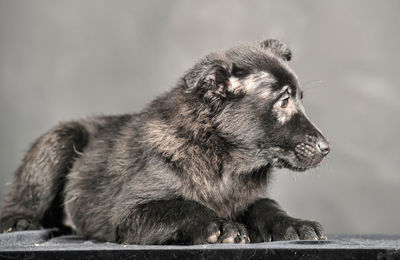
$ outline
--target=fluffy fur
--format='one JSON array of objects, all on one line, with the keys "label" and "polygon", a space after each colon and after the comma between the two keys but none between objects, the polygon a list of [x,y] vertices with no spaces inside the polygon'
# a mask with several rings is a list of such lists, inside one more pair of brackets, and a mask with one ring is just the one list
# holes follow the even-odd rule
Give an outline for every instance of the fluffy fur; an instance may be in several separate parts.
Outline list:
[{"label": "fluffy fur", "polygon": [[133,244],[210,243],[240,243],[292,239],[324,239],[322,228],[317,222],[302,220],[288,216],[275,201],[267,198],[267,189],[273,167],[283,167],[300,171],[319,165],[329,150],[327,141],[307,117],[301,104],[301,90],[296,76],[287,64],[292,55],[288,47],[280,41],[270,39],[250,45],[244,45],[206,56],[185,73],[175,88],[153,101],[140,113],[129,115],[95,117],[62,123],[51,129],[37,140],[27,154],[17,172],[1,213],[1,229],[5,232],[43,227],[58,227],[65,230],[69,227],[78,234],[99,240]]}]

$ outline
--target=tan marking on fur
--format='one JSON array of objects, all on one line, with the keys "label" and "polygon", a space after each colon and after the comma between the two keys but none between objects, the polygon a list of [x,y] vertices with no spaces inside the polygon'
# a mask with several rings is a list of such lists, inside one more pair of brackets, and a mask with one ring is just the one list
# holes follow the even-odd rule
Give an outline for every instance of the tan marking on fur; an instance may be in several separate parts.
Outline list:
[{"label": "tan marking on fur", "polygon": [[245,79],[245,85],[248,93],[254,94],[264,99],[268,98],[271,94],[271,90],[267,87],[266,88],[267,84],[268,86],[272,85],[275,81],[275,80],[269,73],[263,72],[262,72],[255,74],[251,75]]},{"label": "tan marking on fur", "polygon": [[[274,106],[273,110],[278,120],[281,124],[285,124],[286,122],[290,120],[290,119],[294,114],[298,112],[297,108],[294,101],[292,97],[289,97],[288,103],[287,107],[284,108],[280,107],[280,101],[277,102]],[[289,89],[287,86],[286,88],[286,90],[287,88],[289,93]],[[284,96],[283,99],[285,98]]]},{"label": "tan marking on fur", "polygon": [[243,89],[243,85],[242,83],[238,78],[234,77],[230,77],[229,79],[228,86],[228,90],[236,94],[239,93],[245,89]]},{"label": "tan marking on fur", "polygon": [[[272,92],[265,86],[273,84],[275,80],[269,73],[265,72],[260,72],[258,73],[249,75],[249,76],[241,80],[235,77],[230,77],[229,79],[228,88],[231,92],[236,93],[245,92],[243,93],[253,94],[258,96],[262,98],[268,98]],[[260,84],[263,82],[265,84]]]}]

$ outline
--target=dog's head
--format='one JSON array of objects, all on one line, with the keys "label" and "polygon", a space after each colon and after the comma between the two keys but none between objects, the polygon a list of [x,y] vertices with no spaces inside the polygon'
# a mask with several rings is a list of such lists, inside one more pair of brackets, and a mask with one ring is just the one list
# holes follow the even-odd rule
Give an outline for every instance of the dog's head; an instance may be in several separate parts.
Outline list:
[{"label": "dog's head", "polygon": [[320,131],[308,118],[302,104],[302,92],[296,75],[289,67],[287,63],[291,58],[291,51],[286,45],[277,40],[270,39],[256,44],[236,47],[221,53],[215,53],[208,55],[187,72],[184,79],[188,92],[196,94],[201,102],[210,107],[214,114],[214,125],[227,141],[257,156],[262,156],[272,165],[276,167],[285,167],[293,170],[302,171],[320,164],[323,159],[329,152],[329,144]]}]

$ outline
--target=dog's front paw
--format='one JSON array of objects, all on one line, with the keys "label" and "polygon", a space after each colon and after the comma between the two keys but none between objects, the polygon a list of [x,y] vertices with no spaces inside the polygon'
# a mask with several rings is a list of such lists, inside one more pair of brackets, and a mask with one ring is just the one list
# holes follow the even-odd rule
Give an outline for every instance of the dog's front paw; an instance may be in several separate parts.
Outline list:
[{"label": "dog's front paw", "polygon": [[29,220],[21,217],[11,217],[13,218],[2,219],[1,222],[1,232],[5,233],[8,232],[20,231],[29,230],[33,230],[40,229],[40,225]]},{"label": "dog's front paw", "polygon": [[274,221],[260,231],[264,241],[269,241],[292,240],[326,240],[327,238],[324,233],[324,231],[320,223],[313,221],[303,220],[295,218],[288,216],[281,216],[274,218]]},{"label": "dog's front paw", "polygon": [[194,230],[193,239],[193,244],[216,243],[249,243],[250,241],[246,228],[241,224],[235,222],[222,220],[223,221],[216,221],[209,223],[202,227],[198,227],[196,232]]}]

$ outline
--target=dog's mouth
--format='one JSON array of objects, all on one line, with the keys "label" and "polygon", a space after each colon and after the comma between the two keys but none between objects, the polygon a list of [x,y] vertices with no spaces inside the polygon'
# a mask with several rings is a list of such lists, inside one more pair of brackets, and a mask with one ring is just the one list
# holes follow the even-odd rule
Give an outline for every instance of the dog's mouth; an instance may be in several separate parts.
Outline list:
[{"label": "dog's mouth", "polygon": [[297,166],[296,164],[296,166],[291,163],[287,160],[282,158],[278,158],[273,164],[274,167],[281,168],[286,168],[290,170],[298,172],[302,172],[307,170],[311,167]]},{"label": "dog's mouth", "polygon": [[290,170],[298,172],[302,172],[312,168],[317,167],[323,162],[324,157],[318,155],[314,153],[310,153],[305,156],[304,153],[300,153],[296,151],[290,151],[279,148],[274,150],[275,155],[271,161],[272,167],[282,168],[286,168]]}]

